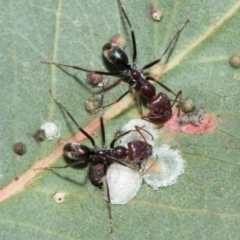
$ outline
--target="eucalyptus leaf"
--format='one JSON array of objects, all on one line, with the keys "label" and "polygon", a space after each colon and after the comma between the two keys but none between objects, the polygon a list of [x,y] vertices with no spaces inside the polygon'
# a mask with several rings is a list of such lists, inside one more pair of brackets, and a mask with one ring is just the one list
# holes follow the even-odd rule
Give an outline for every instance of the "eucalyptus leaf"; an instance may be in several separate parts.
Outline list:
[{"label": "eucalyptus leaf", "polygon": [[[87,125],[91,135],[95,130],[96,141],[101,146],[98,115],[88,115],[83,102],[90,97],[96,96],[97,89],[88,85],[86,81],[86,73],[72,69],[60,68],[51,65],[41,64],[42,60],[54,61],[78,66],[89,69],[117,71],[103,59],[101,48],[114,35],[119,34],[126,39],[126,52],[131,60],[132,48],[130,31],[116,0],[94,1],[71,0],[67,1],[57,0],[1,1],[0,27],[1,31],[0,53],[2,60],[0,64],[1,83],[0,126],[1,137],[0,146],[1,151],[0,170],[0,239],[193,239],[239,239],[240,183],[240,142],[239,138],[240,72],[229,64],[229,60],[232,55],[239,55],[239,44],[240,0],[207,1],[191,0],[174,1],[152,0],[134,0],[122,2],[135,31],[138,51],[137,61],[139,68],[159,57],[165,49],[170,40],[186,20],[190,18],[190,22],[183,30],[174,45],[164,58],[161,64],[149,70],[149,74],[153,75],[176,92],[182,90],[183,96],[191,99],[197,107],[204,107],[206,113],[212,117],[216,126],[211,132],[200,134],[191,134],[170,130],[165,127],[159,130],[159,138],[155,140],[158,145],[166,144],[180,151],[185,161],[185,173],[180,176],[174,185],[155,191],[144,183],[135,198],[125,205],[112,206],[114,233],[110,235],[107,205],[102,198],[102,192],[90,184],[87,174],[87,167],[44,170],[40,167],[60,166],[67,165],[61,151],[63,140],[83,138],[74,134],[78,131],[73,123],[51,98],[48,89],[52,90],[55,96],[71,113],[82,127]],[[108,143],[113,139],[115,133],[122,128],[123,124],[139,115],[137,102],[130,95],[121,101],[121,107],[106,109],[105,126]],[[32,137],[44,122],[56,122],[60,127],[62,140],[52,140],[37,141]],[[103,100],[109,104],[128,89],[128,84],[124,83],[107,92]],[[21,156],[14,154],[13,145],[18,142],[26,144],[26,153]],[[161,21],[153,21],[151,14],[152,6],[163,13]],[[56,203],[52,197],[58,192],[66,193],[66,199],[61,203]],[[117,78],[109,78],[112,83]],[[164,90],[156,86],[158,92]]]}]

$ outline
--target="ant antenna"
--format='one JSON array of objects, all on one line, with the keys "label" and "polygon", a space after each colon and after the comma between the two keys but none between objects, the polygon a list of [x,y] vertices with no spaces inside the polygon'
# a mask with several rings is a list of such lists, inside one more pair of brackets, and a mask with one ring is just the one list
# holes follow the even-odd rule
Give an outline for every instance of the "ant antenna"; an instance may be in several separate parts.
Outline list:
[{"label": "ant antenna", "polygon": [[64,110],[74,123],[77,127],[79,130],[80,131],[89,139],[94,147],[95,149],[96,147],[96,145],[94,139],[81,127],[80,127],[76,121],[67,109],[59,102],[57,100],[54,96],[51,89],[50,91],[49,89],[50,94],[55,102]]},{"label": "ant antenna", "polygon": [[152,137],[152,140],[154,140],[154,138],[152,134],[146,130],[145,131],[144,126],[141,127],[135,126],[135,129],[126,131],[127,132],[122,132],[124,133],[120,134],[113,139],[110,145],[111,148],[114,148],[114,146],[117,140],[126,135],[134,131],[137,131],[141,136],[144,140],[146,144],[146,139],[143,135],[140,130],[144,131],[145,132]]},{"label": "ant antenna", "polygon": [[170,47],[174,41],[179,35],[185,26],[188,24],[190,20],[188,19],[183,23],[182,27],[180,27],[174,36],[170,41],[168,45],[160,57],[161,58],[159,58],[156,60],[144,66],[141,70],[141,72],[146,69],[151,67],[161,61],[163,57],[168,51]]},{"label": "ant antenna", "polygon": [[146,126],[138,127],[140,126],[135,126],[136,131],[138,131],[140,135],[141,135],[145,142],[146,142],[146,140],[142,133],[141,133],[140,129],[152,137],[152,140],[154,140],[154,138],[152,134],[143,128]]},{"label": "ant antenna", "polygon": [[111,72],[97,71],[99,70],[95,71],[83,68],[76,66],[63,64],[55,62],[50,61],[46,61],[44,60],[40,62],[44,64],[54,65],[60,67],[66,67],[76,69],[81,71],[94,73],[102,75],[116,76],[121,74],[123,72],[118,71],[120,72]]},{"label": "ant antenna", "polygon": [[119,4],[120,7],[124,16],[127,21],[128,24],[130,28],[132,40],[133,50],[133,60],[132,58],[133,63],[135,63],[137,55],[136,41],[135,36],[134,30],[128,17],[122,5],[121,0],[118,0]]}]

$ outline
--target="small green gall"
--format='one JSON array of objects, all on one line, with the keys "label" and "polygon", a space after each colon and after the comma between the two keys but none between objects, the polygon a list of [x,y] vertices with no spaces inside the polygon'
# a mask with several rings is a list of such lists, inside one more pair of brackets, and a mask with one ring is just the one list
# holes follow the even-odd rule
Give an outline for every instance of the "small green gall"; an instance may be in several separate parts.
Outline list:
[{"label": "small green gall", "polygon": [[240,68],[240,57],[237,55],[232,55],[229,60],[229,64],[234,68]]},{"label": "small green gall", "polygon": [[195,108],[192,100],[190,99],[184,99],[181,103],[181,108],[182,112],[187,113],[194,111]]},{"label": "small green gall", "polygon": [[99,98],[90,98],[86,100],[85,103],[85,109],[90,113],[91,113],[100,108],[101,104],[101,102]]},{"label": "small green gall", "polygon": [[87,73],[87,80],[89,84],[93,86],[98,86],[101,82],[102,84],[103,79],[103,75],[97,74],[93,72],[89,72],[91,73]]}]

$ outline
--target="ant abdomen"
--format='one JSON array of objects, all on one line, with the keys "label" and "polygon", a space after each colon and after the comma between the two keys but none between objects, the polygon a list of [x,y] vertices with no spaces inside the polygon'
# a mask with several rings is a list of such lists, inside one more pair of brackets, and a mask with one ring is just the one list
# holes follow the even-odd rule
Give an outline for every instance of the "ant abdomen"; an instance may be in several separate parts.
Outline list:
[{"label": "ant abdomen", "polygon": [[100,188],[102,188],[103,184],[102,179],[105,175],[105,167],[103,163],[99,163],[95,164],[91,164],[89,168],[89,178],[91,182],[94,186],[96,186]]},{"label": "ant abdomen", "polygon": [[120,48],[120,47],[115,44],[111,43],[108,43],[104,45],[102,49],[103,53],[103,54],[105,57],[109,62],[114,64],[119,67],[124,68],[130,68],[129,61],[127,55],[124,51],[124,50]]},{"label": "ant abdomen", "polygon": [[87,162],[92,152],[91,149],[84,145],[78,143],[72,142],[66,144],[63,149],[64,153],[64,155],[70,159],[75,160],[81,160],[84,162],[82,163]]}]

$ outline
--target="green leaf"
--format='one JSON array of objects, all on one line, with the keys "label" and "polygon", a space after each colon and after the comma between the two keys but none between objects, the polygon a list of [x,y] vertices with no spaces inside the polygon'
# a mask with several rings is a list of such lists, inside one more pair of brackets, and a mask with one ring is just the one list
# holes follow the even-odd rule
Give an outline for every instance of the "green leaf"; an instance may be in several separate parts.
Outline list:
[{"label": "green leaf", "polygon": [[[0,200],[0,239],[204,239],[239,239],[239,228],[240,192],[239,185],[240,177],[239,170],[240,142],[239,138],[240,72],[229,65],[228,61],[232,54],[240,55],[239,42],[240,1],[232,0],[212,1],[151,1],[153,6],[163,11],[163,19],[159,22],[152,20],[150,12],[150,1],[124,1],[123,5],[135,30],[138,50],[137,64],[141,67],[159,57],[171,39],[187,18],[191,20],[181,33],[174,46],[163,60],[164,67],[156,67],[148,71],[176,92],[181,89],[184,97],[192,99],[197,107],[204,107],[206,111],[215,120],[216,128],[210,132],[202,134],[189,134],[177,131],[171,131],[165,127],[159,130],[158,146],[164,143],[180,150],[185,161],[185,172],[173,186],[160,189],[156,191],[144,184],[135,198],[126,205],[112,207],[114,233],[110,236],[107,204],[102,198],[102,192],[90,184],[87,175],[87,168],[72,168],[44,171],[40,168],[49,166],[57,160],[56,167],[67,164],[61,156],[64,141],[45,141],[38,143],[32,137],[44,121],[53,122],[58,121],[61,127],[61,139],[68,139],[78,131],[69,118],[60,110],[47,91],[51,89],[56,97],[73,115],[81,126],[89,125],[87,130],[96,132],[98,136],[95,141],[101,142],[100,135],[96,128],[100,125],[97,116],[87,114],[83,102],[97,91],[86,84],[86,74],[80,71],[41,64],[42,60],[50,60],[97,70],[109,69],[109,65],[103,60],[101,48],[115,34],[122,34],[127,42],[126,51],[131,60],[132,48],[130,31],[116,1],[108,0],[70,1],[21,1],[1,1],[0,23],[1,35],[0,51],[2,60],[0,64],[1,82],[1,123]],[[105,111],[106,128],[108,143],[112,140],[115,133],[130,119],[138,116],[137,102],[128,96],[117,106]],[[123,84],[105,94],[104,102],[111,102],[128,88],[128,84]],[[27,153],[20,157],[14,153],[12,147],[15,142],[23,142],[27,148]],[[66,192],[66,200],[58,205],[52,197],[58,191]],[[81,134],[70,138],[81,139]],[[163,90],[157,86],[158,92]]]}]

